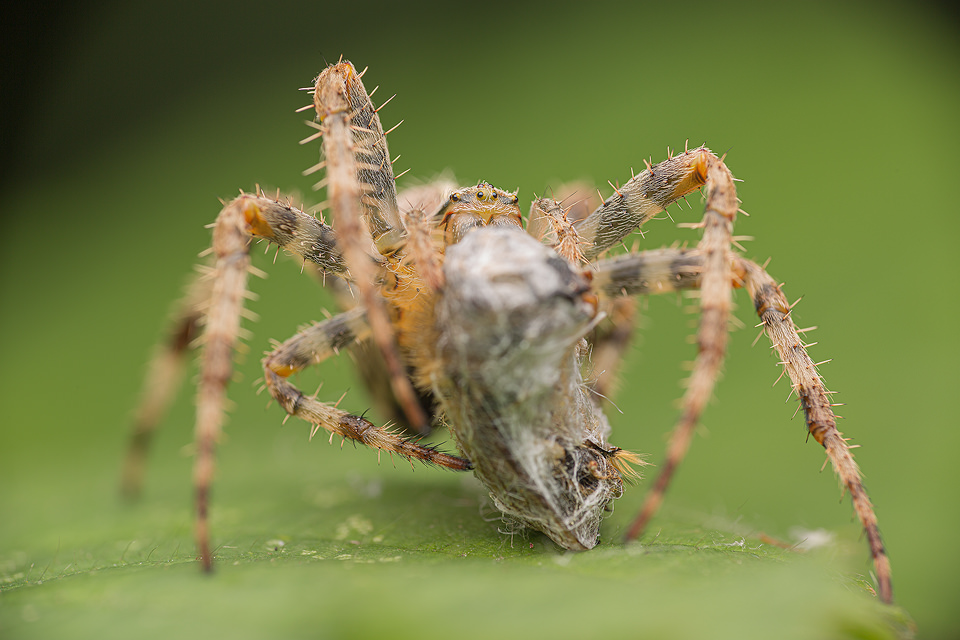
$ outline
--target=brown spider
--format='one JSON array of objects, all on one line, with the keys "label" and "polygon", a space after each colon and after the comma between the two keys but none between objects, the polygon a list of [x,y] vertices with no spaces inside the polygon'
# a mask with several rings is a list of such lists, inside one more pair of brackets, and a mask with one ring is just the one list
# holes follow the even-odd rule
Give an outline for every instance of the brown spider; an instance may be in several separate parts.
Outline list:
[{"label": "brown spider", "polygon": [[[533,201],[525,231],[516,195],[483,183],[460,190],[443,179],[398,193],[381,121],[354,67],[348,61],[326,67],[312,90],[318,118],[312,138],[323,137],[324,178],[333,225],[262,193],[242,194],[224,207],[213,226],[213,267],[191,287],[167,348],[152,362],[125,469],[124,488],[131,494],[139,489],[147,442],[171,396],[186,353],[203,325],[196,431],[196,541],[204,569],[212,567],[207,520],[208,494],[243,307],[253,238],[274,243],[332,278],[347,311],[300,331],[262,360],[266,387],[286,412],[312,424],[311,436],[321,429],[390,453],[457,470],[473,470],[508,523],[541,531],[565,549],[586,550],[597,544],[601,519],[620,495],[638,457],[608,443],[609,424],[598,403],[632,326],[632,296],[699,288],[700,314],[699,351],[663,467],[626,539],[635,539],[654,515],[711,393],[724,357],[733,288],[745,288],[799,398],[810,434],[823,446],[862,523],[873,556],[881,600],[891,601],[890,570],[873,510],[846,442],[836,428],[830,398],[790,316],[791,308],[778,285],[761,266],[732,252],[732,226],[739,207],[732,176],[723,161],[706,148],[688,149],[636,175],[592,211],[582,201],[566,207],[549,197]],[[377,397],[415,431],[429,432],[432,416],[449,429],[461,455],[449,455],[300,392],[289,376],[344,349],[357,349],[366,380]],[[674,201],[701,188],[707,193],[701,240],[695,249],[668,248],[597,259]],[[598,374],[585,384],[583,371],[591,360]]]}]

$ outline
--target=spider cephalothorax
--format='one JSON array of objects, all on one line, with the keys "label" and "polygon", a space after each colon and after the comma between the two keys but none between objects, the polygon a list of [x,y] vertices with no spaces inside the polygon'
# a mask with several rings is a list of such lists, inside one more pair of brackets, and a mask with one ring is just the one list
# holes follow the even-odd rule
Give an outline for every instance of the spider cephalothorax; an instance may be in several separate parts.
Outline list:
[{"label": "spider cephalothorax", "polygon": [[[627,538],[635,538],[655,513],[674,470],[683,457],[723,361],[733,289],[745,288],[801,403],[810,435],[820,443],[853,501],[872,551],[881,598],[891,600],[889,566],[872,508],[822,382],[790,316],[791,308],[775,280],[760,266],[732,251],[732,229],[739,207],[732,175],[721,159],[705,147],[683,150],[633,176],[593,209],[581,197],[568,203],[544,197],[533,202],[524,225],[517,195],[483,182],[462,190],[445,178],[397,192],[383,127],[355,67],[341,61],[320,73],[313,89],[317,136],[323,138],[323,181],[333,226],[285,202],[257,194],[243,194],[225,205],[213,227],[213,268],[192,287],[167,350],[154,360],[128,460],[125,488],[136,491],[147,440],[169,395],[192,335],[204,326],[196,431],[197,542],[205,568],[212,564],[206,514],[213,459],[243,306],[252,239],[277,244],[334,283],[345,308],[341,314],[307,327],[269,353],[263,361],[265,386],[284,411],[311,424],[311,436],[321,429],[392,454],[458,470],[473,470],[509,523],[540,530],[565,549],[589,549],[597,543],[601,521],[640,459],[608,443],[610,426],[600,404],[632,328],[632,297],[699,288],[698,353],[675,431],[659,475]],[[355,349],[372,393],[410,428],[424,432],[434,423],[448,427],[460,455],[444,453],[298,390],[290,377],[346,348]],[[694,249],[668,248],[604,257],[605,252],[676,200],[703,187],[706,197],[701,240]]]},{"label": "spider cephalothorax", "polygon": [[439,225],[444,231],[444,241],[448,246],[459,242],[470,230],[484,226],[493,226],[508,225],[522,228],[521,213],[518,205],[519,199],[516,194],[503,191],[485,182],[480,182],[474,187],[460,189],[450,194],[447,201],[436,215],[440,220]]}]

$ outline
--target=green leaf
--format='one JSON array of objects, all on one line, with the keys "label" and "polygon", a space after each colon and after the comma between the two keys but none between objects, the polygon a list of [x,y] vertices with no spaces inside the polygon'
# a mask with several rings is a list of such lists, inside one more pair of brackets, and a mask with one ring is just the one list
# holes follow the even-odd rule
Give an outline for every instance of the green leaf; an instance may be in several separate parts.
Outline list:
[{"label": "green leaf", "polygon": [[[856,541],[841,540],[810,552],[778,548],[722,519],[667,509],[641,543],[622,545],[619,538],[632,513],[620,508],[604,523],[602,544],[587,553],[564,552],[540,534],[508,536],[497,531],[499,519],[473,477],[403,464],[375,466],[370,451],[339,451],[323,442],[305,443],[304,430],[287,429],[253,447],[224,446],[212,513],[217,568],[211,576],[202,574],[194,557],[186,459],[158,451],[149,474],[146,495],[134,506],[103,499],[116,494],[109,456],[103,455],[92,485],[62,486],[53,474],[40,474],[21,495],[13,549],[0,556],[0,629],[5,637],[161,638],[212,635],[235,638],[278,637],[548,637],[597,636],[609,632],[669,638],[896,638],[908,628],[908,619],[895,608],[881,607],[870,593],[869,579],[850,567],[862,565],[863,550]],[[28,510],[30,500],[44,501],[44,510]]]}]

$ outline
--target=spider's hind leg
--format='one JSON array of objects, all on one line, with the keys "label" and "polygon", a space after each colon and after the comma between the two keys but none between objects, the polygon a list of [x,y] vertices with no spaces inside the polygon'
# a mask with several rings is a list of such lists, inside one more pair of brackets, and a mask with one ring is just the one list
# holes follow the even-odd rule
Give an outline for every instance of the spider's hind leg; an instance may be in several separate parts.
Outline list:
[{"label": "spider's hind leg", "polygon": [[204,302],[210,295],[210,278],[196,277],[191,283],[185,296],[178,304],[167,340],[159,345],[149,364],[142,388],[140,401],[135,411],[127,453],[124,460],[121,481],[121,492],[126,499],[138,498],[142,490],[147,458],[154,433],[163,419],[180,385],[188,355],[193,351],[193,343],[200,329],[199,325],[203,317]]},{"label": "spider's hind leg", "polygon": [[823,447],[843,487],[850,492],[852,502],[869,544],[875,567],[879,598],[884,602],[892,603],[891,567],[880,534],[877,519],[871,502],[863,485],[861,475],[846,440],[836,428],[836,417],[830,395],[816,369],[816,364],[809,356],[791,317],[791,307],[777,283],[759,264],[740,258],[734,266],[742,278],[743,284],[752,299],[764,331],[771,341],[790,380],[804,412],[808,431]]},{"label": "spider's hind leg", "polygon": [[700,415],[711,394],[725,354],[733,288],[743,286],[750,294],[764,330],[773,344],[804,410],[808,431],[824,448],[844,488],[848,491],[870,546],[881,601],[892,602],[890,566],[880,535],[876,517],[848,445],[838,430],[829,392],[825,388],[790,316],[790,306],[775,280],[754,262],[735,256],[730,249],[732,228],[738,205],[732,177],[720,158],[710,154],[704,156],[708,192],[702,239],[696,249],[664,249],[599,261],[593,285],[599,294],[608,296],[655,293],[684,288],[700,288],[701,319],[697,338],[699,351],[683,401],[681,416],[674,429],[664,462],[640,512],[627,533],[628,541],[639,536],[658,509],[675,471],[684,458]]}]

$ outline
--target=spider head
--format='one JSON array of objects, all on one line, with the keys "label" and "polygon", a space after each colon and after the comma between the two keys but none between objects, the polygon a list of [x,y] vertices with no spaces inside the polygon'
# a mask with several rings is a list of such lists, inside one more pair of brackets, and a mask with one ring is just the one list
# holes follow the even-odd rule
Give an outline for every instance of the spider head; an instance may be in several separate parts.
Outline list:
[{"label": "spider head", "polygon": [[460,189],[452,193],[436,215],[440,227],[445,230],[445,244],[449,245],[457,243],[471,230],[485,226],[496,226],[501,225],[521,227],[521,216],[516,193],[506,192],[482,181],[475,186]]}]

